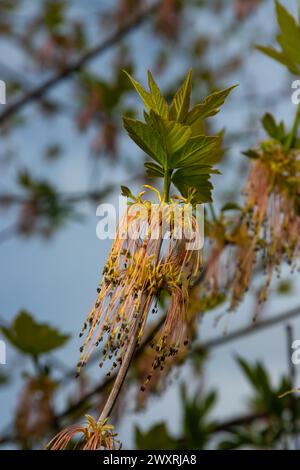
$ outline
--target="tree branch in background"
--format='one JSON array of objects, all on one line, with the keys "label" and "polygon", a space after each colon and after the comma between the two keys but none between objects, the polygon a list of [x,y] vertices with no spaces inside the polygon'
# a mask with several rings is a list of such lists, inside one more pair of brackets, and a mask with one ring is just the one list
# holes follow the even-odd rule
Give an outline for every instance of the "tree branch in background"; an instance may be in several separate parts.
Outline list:
[{"label": "tree branch in background", "polygon": [[30,90],[18,99],[6,107],[4,111],[0,115],[0,124],[4,123],[9,118],[10,118],[18,112],[25,106],[41,98],[51,89],[77,72],[90,61],[114,46],[128,34],[141,25],[156,11],[159,6],[160,2],[157,2],[140,13],[105,40],[99,44],[91,48],[75,61],[51,77],[42,84]]},{"label": "tree branch in background", "polygon": [[[292,319],[300,314],[300,305],[286,312],[280,313],[273,317],[268,319],[237,330],[229,334],[220,336],[202,343],[192,348],[190,352],[201,351],[208,351],[214,348],[219,347],[234,340],[241,339],[248,335],[255,334],[262,330],[279,324],[285,321]],[[115,380],[116,374],[109,377],[103,382],[86,394],[76,402],[69,406],[57,416],[58,421],[73,413],[83,405],[87,400],[100,393],[108,387]],[[133,363],[141,356],[146,347],[150,344],[162,325],[165,319],[164,315],[161,320],[151,329],[138,349],[133,359]],[[76,372],[74,370],[67,375],[70,376],[75,377]]]}]

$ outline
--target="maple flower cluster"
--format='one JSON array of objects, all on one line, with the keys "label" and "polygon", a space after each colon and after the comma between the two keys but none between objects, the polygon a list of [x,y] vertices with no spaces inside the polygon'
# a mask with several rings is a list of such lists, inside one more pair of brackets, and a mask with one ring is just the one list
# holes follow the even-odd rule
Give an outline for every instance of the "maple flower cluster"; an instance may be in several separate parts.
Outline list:
[{"label": "maple flower cluster", "polygon": [[[86,339],[82,348],[78,369],[85,365],[93,349],[101,343],[103,344],[101,366],[107,358],[113,361],[112,369],[121,364],[131,336],[135,333],[140,343],[149,312],[157,313],[157,306],[162,290],[170,294],[170,301],[163,327],[152,345],[156,352],[151,369],[163,368],[166,358],[175,355],[187,340],[187,326],[188,288],[190,283],[199,270],[201,249],[190,249],[191,238],[194,239],[195,246],[201,246],[196,242],[200,235],[196,217],[191,213],[187,216],[185,212],[185,205],[180,202],[153,204],[148,200],[130,205],[121,221],[107,262],[103,271],[103,278],[98,290],[98,297],[84,324],[81,335],[87,330]],[[124,233],[132,235],[124,237]],[[178,237],[178,227],[181,233]]]}]

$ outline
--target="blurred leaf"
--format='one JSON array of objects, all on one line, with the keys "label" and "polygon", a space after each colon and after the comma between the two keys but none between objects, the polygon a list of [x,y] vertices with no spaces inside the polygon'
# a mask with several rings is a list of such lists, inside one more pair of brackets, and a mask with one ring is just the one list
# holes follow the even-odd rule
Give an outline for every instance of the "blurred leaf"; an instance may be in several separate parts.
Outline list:
[{"label": "blurred leaf", "polygon": [[277,441],[282,436],[282,430],[280,426],[274,425],[272,427],[268,426],[267,428],[265,427],[261,430],[258,428],[252,427],[244,429],[242,426],[237,429],[230,430],[230,437],[223,441],[219,445],[219,450],[226,450],[242,448],[269,449],[271,448],[274,449]]},{"label": "blurred leaf", "polygon": [[178,449],[178,445],[177,440],[171,437],[168,432],[165,423],[160,423],[155,425],[147,431],[141,431],[139,427],[135,427],[135,442],[137,449],[142,450],[152,449],[159,450],[167,449],[170,450],[174,449]]},{"label": "blurred leaf", "polygon": [[257,45],[256,48],[261,52],[280,63],[286,66],[293,73],[297,74],[298,72],[298,68],[294,66],[293,62],[283,53],[274,49],[270,47]]},{"label": "blurred leaf", "polygon": [[10,382],[10,378],[9,375],[1,372],[0,375],[0,386],[4,386],[8,384]]},{"label": "blurred leaf", "polygon": [[[271,383],[270,378],[265,368],[262,363],[258,361],[253,365],[251,365],[241,358],[237,357],[237,361],[248,380],[251,384],[255,393],[251,401],[252,406],[255,411],[264,412],[270,416],[282,417],[281,416],[284,411],[284,407],[286,403],[281,402],[278,397],[284,390],[284,387],[288,387],[288,380],[283,379],[279,387],[273,387]],[[285,388],[286,391],[288,388]]]},{"label": "blurred leaf", "polygon": [[24,212],[20,217],[19,230],[21,233],[32,234],[35,230],[46,236],[51,234],[55,229],[63,224],[68,217],[74,217],[75,213],[69,203],[63,199],[54,187],[50,185],[47,181],[35,179],[31,176],[27,170],[18,172],[18,183],[26,192],[25,200],[23,208]]},{"label": "blurred leaf", "polygon": [[278,283],[277,288],[277,293],[286,295],[287,294],[291,293],[291,292],[293,288],[292,281],[290,280],[282,280]]},{"label": "blurred leaf", "polygon": [[45,24],[51,31],[55,31],[63,24],[64,20],[64,11],[66,6],[65,2],[57,0],[53,2],[53,1],[46,0],[44,3],[44,12],[43,19],[45,23]]},{"label": "blurred leaf", "polygon": [[262,119],[262,123],[264,128],[269,136],[273,138],[282,143],[284,140],[286,136],[285,135],[285,127],[283,122],[279,122],[278,126],[274,118],[270,113],[266,113],[263,117]]},{"label": "blurred leaf", "polygon": [[255,372],[255,369],[250,366],[245,360],[240,357],[236,357],[236,359],[240,367],[244,373],[244,374],[253,386],[254,388],[259,389],[260,385],[257,376]]},{"label": "blurred leaf", "polygon": [[259,158],[259,154],[256,150],[250,149],[247,150],[242,152],[242,154],[246,156],[251,159],[257,159]]},{"label": "blurred leaf", "polygon": [[293,60],[298,64],[300,64],[300,51],[299,47],[300,41],[300,28],[293,16],[289,13],[287,9],[277,0],[276,3],[276,8],[277,18],[280,29],[281,34],[277,38],[278,43],[280,44],[282,48],[287,54]]},{"label": "blurred leaf", "polygon": [[224,204],[221,209],[221,212],[234,211],[241,211],[244,209],[241,206],[233,202],[229,202],[225,204]]},{"label": "blurred leaf", "polygon": [[21,311],[14,320],[10,328],[1,328],[2,333],[11,344],[21,351],[34,357],[36,357],[42,354],[47,353],[64,345],[69,338],[69,335],[62,334],[56,329],[51,327],[47,324],[36,323],[32,316],[27,311]]},{"label": "blurred leaf", "polygon": [[295,19],[279,1],[276,1],[276,9],[277,21],[280,29],[280,33],[277,37],[277,43],[282,49],[279,51],[273,48],[259,45],[257,47],[258,50],[280,63],[286,66],[293,74],[300,74],[300,51],[299,47],[300,39],[300,28]]},{"label": "blurred leaf", "polygon": [[181,395],[183,410],[182,435],[181,440],[184,442],[185,448],[194,449],[204,449],[209,440],[211,433],[215,426],[214,422],[210,421],[209,416],[216,403],[217,397],[217,393],[214,391],[202,396],[196,395],[190,399],[187,394],[186,387],[182,386],[181,391]]}]

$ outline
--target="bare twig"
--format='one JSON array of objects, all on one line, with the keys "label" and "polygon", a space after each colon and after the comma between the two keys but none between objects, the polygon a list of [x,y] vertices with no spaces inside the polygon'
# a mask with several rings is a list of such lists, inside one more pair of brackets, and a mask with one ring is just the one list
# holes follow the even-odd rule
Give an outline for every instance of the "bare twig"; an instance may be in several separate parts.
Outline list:
[{"label": "bare twig", "polygon": [[258,321],[250,325],[237,330],[223,336],[219,336],[203,343],[198,348],[210,349],[221,346],[236,339],[240,339],[251,334],[255,334],[261,330],[274,326],[281,323],[281,322],[289,320],[294,317],[298,316],[300,313],[300,306],[299,306],[285,312],[275,315],[268,319],[263,321]]},{"label": "bare twig", "polygon": [[261,413],[255,413],[242,416],[235,417],[225,421],[219,424],[214,428],[213,433],[216,433],[225,432],[235,427],[239,426],[243,426],[251,424],[256,421],[268,418],[268,414],[264,412],[259,412]]},{"label": "bare twig", "polygon": [[0,124],[1,124],[21,110],[25,106],[34,101],[44,96],[48,91],[80,70],[84,66],[93,59],[106,51],[115,45],[133,30],[144,23],[157,9],[160,2],[157,2],[137,15],[125,25],[121,27],[114,33],[104,41],[90,49],[72,63],[67,66],[62,70],[55,74],[43,83],[28,91],[22,96],[6,107],[4,111],[0,115]]}]

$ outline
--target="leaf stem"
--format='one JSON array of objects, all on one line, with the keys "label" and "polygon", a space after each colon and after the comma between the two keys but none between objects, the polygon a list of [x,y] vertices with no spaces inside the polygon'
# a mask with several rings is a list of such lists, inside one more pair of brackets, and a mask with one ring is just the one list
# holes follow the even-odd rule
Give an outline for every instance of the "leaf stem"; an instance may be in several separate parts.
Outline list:
[{"label": "leaf stem", "polygon": [[169,200],[169,194],[171,182],[171,178],[172,170],[165,170],[164,177],[164,188],[163,193],[162,202],[168,202]]},{"label": "leaf stem", "polygon": [[298,130],[300,123],[300,103],[297,108],[297,109],[293,124],[291,131],[288,136],[287,140],[285,144],[284,149],[286,153],[291,149],[294,141],[297,136]]}]

